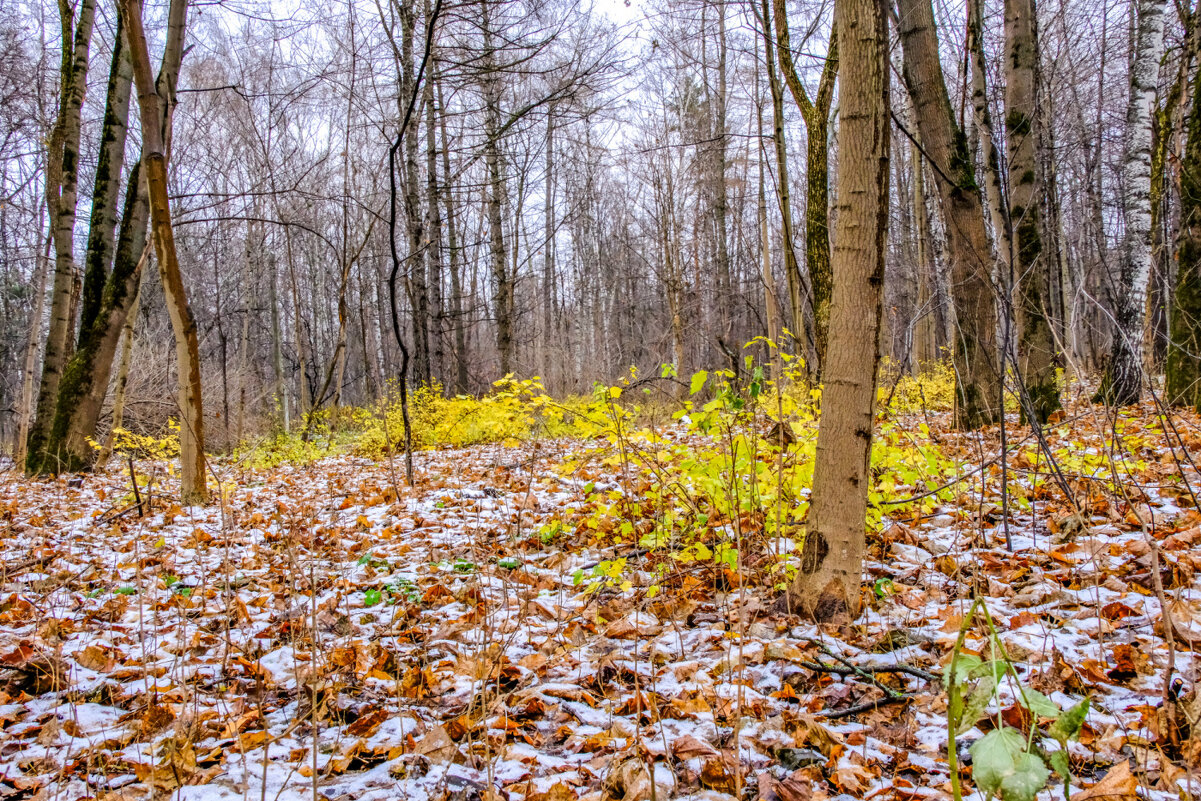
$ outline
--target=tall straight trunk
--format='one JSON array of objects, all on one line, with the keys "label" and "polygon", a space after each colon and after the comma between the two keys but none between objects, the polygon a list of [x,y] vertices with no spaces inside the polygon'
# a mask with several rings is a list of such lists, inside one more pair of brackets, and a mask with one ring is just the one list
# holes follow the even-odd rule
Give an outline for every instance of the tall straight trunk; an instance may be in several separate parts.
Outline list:
[{"label": "tall straight trunk", "polygon": [[118,18],[108,84],[99,158],[95,176],[82,297],[80,323],[81,334],[88,332],[99,313],[110,266],[112,261],[118,222],[117,211],[126,145],[132,82],[132,70],[120,18]]},{"label": "tall straight trunk", "polygon": [[[1166,394],[1169,403],[1201,409],[1201,69],[1197,69],[1192,88],[1191,107],[1185,122],[1187,141],[1179,165],[1180,179],[1180,226],[1177,241],[1177,270],[1170,321],[1170,336],[1166,367]],[[1195,45],[1199,37],[1194,28],[1189,45]],[[1197,25],[1198,17],[1193,15],[1193,26]]]},{"label": "tall straight trunk", "polygon": [[1060,361],[1053,327],[1055,296],[1049,258],[1044,252],[1041,231],[1043,220],[1037,147],[1038,59],[1037,19],[1034,0],[1005,0],[1006,130],[1008,153],[1010,203],[1008,216],[1013,232],[1013,264],[1017,277],[1019,297],[1018,368],[1029,399],[1027,412],[1041,423],[1046,423],[1052,413],[1061,408],[1056,372]]},{"label": "tall straight trunk", "polygon": [[992,275],[994,262],[985,227],[982,201],[965,132],[957,125],[942,73],[933,11],[930,0],[899,0],[904,79],[911,97],[921,141],[932,164],[946,222],[954,300],[958,327],[951,351],[956,375],[956,424],[962,428],[976,428],[999,420],[1001,378],[997,358],[997,313]]},{"label": "tall straight trunk", "polygon": [[468,386],[466,328],[464,317],[460,254],[454,198],[450,184],[451,176],[449,152],[450,148],[447,132],[446,107],[437,70],[431,74],[431,81],[435,86],[439,112],[438,116],[443,172],[446,184],[441,188],[446,211],[445,215],[447,236],[448,265],[450,276],[450,315],[454,325],[454,351],[455,373],[454,387],[456,393],[466,393]]},{"label": "tall straight trunk", "polygon": [[[1001,287],[1006,287],[1012,267],[1011,261],[1012,249],[1008,211],[1001,180],[1001,161],[995,139],[989,106],[985,54],[983,40],[983,0],[967,0],[967,46],[970,63],[970,82],[973,129],[978,140],[984,175],[984,197],[992,229],[997,271],[1001,275]],[[1011,308],[1007,302],[1003,308]]]},{"label": "tall straight trunk", "polygon": [[913,209],[916,245],[917,301],[917,317],[914,327],[912,359],[915,371],[920,371],[923,366],[936,358],[937,352],[935,329],[935,293],[931,291],[934,278],[934,271],[931,263],[929,241],[929,225],[926,206],[923,158],[916,144],[910,143],[910,158],[912,170],[912,193],[910,199]]},{"label": "tall straight trunk", "polygon": [[809,355],[816,357],[816,338],[810,329],[812,322],[806,319],[803,307],[803,284],[795,248],[790,186],[787,163],[782,89],[776,68],[776,56],[773,36],[772,13],[768,0],[762,0],[761,7],[755,11],[759,17],[765,49],[765,60],[773,111],[773,139],[777,174],[776,193],[781,215],[785,270],[789,294],[791,331],[794,338],[805,335],[804,339],[797,339],[797,344]]},{"label": "tall straight trunk", "polygon": [[268,301],[270,305],[270,318],[272,341],[272,363],[275,388],[275,400],[278,405],[282,432],[287,435],[290,430],[290,411],[288,383],[285,379],[283,361],[283,341],[278,284],[278,275],[275,259],[269,261],[268,290]]},{"label": "tall straight trunk", "polygon": [[[173,328],[178,366],[181,455],[181,499],[183,503],[205,504],[208,499],[205,471],[203,406],[198,341],[195,321],[189,305],[179,265],[172,227],[168,189],[167,156],[163,126],[174,103],[175,86],[171,80],[156,88],[151,71],[140,0],[119,0],[125,20],[142,122],[143,160],[150,203],[150,214],[155,249],[168,312]],[[182,31],[186,23],[187,0],[176,0],[171,7],[168,23],[168,42],[173,39],[172,30]]]},{"label": "tall straight trunk", "polygon": [[832,258],[834,282],[821,417],[816,448],[812,494],[799,572],[790,591],[805,614],[819,621],[859,616],[867,505],[871,478],[869,471],[880,348],[880,335],[889,202],[890,152],[890,74],[888,58],[888,7],[884,0],[836,0],[835,13],[844,51],[839,139],[836,228]]},{"label": "tall straight trunk", "polygon": [[1109,368],[1097,397],[1118,406],[1136,404],[1141,398],[1142,372],[1142,329],[1151,263],[1151,190],[1152,117],[1161,57],[1163,53],[1165,0],[1139,0],[1130,74],[1130,86],[1124,134],[1122,166],[1124,192],[1121,199],[1125,220],[1125,232],[1120,259],[1119,287],[1114,299],[1116,328],[1112,345]]},{"label": "tall straight trunk", "polygon": [[81,0],[76,17],[67,0],[59,0],[61,33],[60,100],[57,119],[50,134],[46,168],[46,200],[55,255],[50,314],[35,416],[27,437],[27,453],[36,457],[26,462],[26,470],[40,473],[46,441],[53,420],[61,377],[74,344],[75,317],[73,303],[77,273],[74,250],[81,129],[81,111],[87,84],[88,57],[94,24],[95,0]]},{"label": "tall straight trunk", "polygon": [[[728,156],[727,130],[728,126],[727,113],[728,98],[727,71],[726,0],[716,0],[718,40],[716,91],[708,104],[713,110],[711,130],[711,178],[709,184],[711,213],[713,222],[714,258],[716,277],[718,322],[717,340],[722,341],[731,334],[732,318],[729,310],[733,304],[727,218],[729,202],[727,180]],[[709,95],[708,70],[704,66],[706,95]],[[703,49],[706,40],[702,39]]]},{"label": "tall straight trunk", "polygon": [[295,336],[298,367],[298,417],[303,419],[309,412],[312,407],[312,402],[309,378],[312,361],[309,357],[308,341],[303,328],[304,322],[301,303],[299,282],[296,269],[294,245],[290,225],[284,224],[285,252],[288,264],[293,318],[293,331]]},{"label": "tall straight trunk", "polygon": [[[438,178],[438,156],[434,83],[432,71],[430,78],[422,83],[423,101],[426,107],[426,216],[427,246],[425,262],[427,269],[427,285],[429,289],[429,322],[431,326],[430,378],[444,387],[444,330],[445,324],[444,305],[442,293],[443,279],[442,243],[443,229]],[[425,13],[428,19],[430,11],[428,0],[425,4]]]},{"label": "tall straight trunk", "polygon": [[[115,383],[111,424],[97,461],[101,465],[105,464],[111,456],[117,430],[123,428],[129,375],[132,359],[132,348],[141,291],[141,278],[132,300],[130,310],[126,316],[122,331],[121,351]],[[141,275],[146,275],[142,270]]]},{"label": "tall straight trunk", "polygon": [[795,68],[791,46],[785,0],[773,0],[778,57],[781,70],[792,95],[801,112],[807,133],[806,261],[812,289],[815,339],[815,347],[820,367],[825,364],[829,311],[833,282],[831,270],[828,210],[828,143],[830,111],[839,65],[837,29],[831,28],[829,49],[823,67],[816,96],[811,100]]},{"label": "tall straight trunk", "polygon": [[[418,161],[418,136],[406,137],[404,153],[404,207],[409,238],[409,254],[405,284],[410,301],[413,350],[412,377],[415,384],[428,384],[431,378],[429,336],[429,296],[426,278],[424,249],[427,243],[420,201]],[[412,4],[401,3],[400,17],[402,30],[401,64],[401,89],[399,97],[405,102],[416,92],[416,77],[413,61],[416,9]]]},{"label": "tall straight trunk", "polygon": [[757,211],[760,240],[760,276],[764,292],[764,300],[766,336],[775,345],[770,354],[774,380],[781,381],[779,347],[780,342],[780,314],[771,260],[770,233],[767,211],[766,188],[766,174],[767,168],[764,150],[764,132],[761,93],[756,72],[754,95],[756,104],[758,197]]},{"label": "tall straight trunk", "polygon": [[544,196],[543,270],[541,300],[542,333],[537,346],[542,350],[538,368],[551,387],[559,387],[557,366],[561,359],[551,355],[550,343],[557,338],[557,313],[555,267],[555,227],[556,223],[554,165],[555,147],[555,112],[552,107],[547,114],[545,153]]},{"label": "tall straight trunk", "polygon": [[489,238],[489,260],[495,291],[493,314],[496,326],[496,341],[499,358],[499,371],[502,376],[511,373],[513,361],[513,323],[515,308],[513,277],[508,272],[502,214],[505,192],[502,176],[500,146],[500,91],[494,37],[487,14],[488,4],[484,2],[484,78],[484,157],[486,172],[486,210]]},{"label": "tall straight trunk", "polygon": [[14,462],[18,470],[25,470],[29,430],[34,410],[34,383],[36,379],[37,359],[41,342],[41,333],[45,311],[46,286],[49,269],[49,249],[51,245],[51,238],[48,233],[45,240],[46,251],[39,253],[33,282],[35,299],[29,323],[29,337],[26,348],[22,373],[22,384],[19,414],[19,427],[14,452]]}]

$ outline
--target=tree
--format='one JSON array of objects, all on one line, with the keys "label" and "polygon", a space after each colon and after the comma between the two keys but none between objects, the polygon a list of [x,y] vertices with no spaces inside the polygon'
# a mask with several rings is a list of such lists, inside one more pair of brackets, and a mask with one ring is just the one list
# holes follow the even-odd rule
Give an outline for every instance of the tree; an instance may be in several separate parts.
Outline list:
[{"label": "tree", "polygon": [[1042,215],[1037,148],[1038,103],[1037,70],[1039,56],[1035,0],[1005,0],[1006,137],[1008,156],[1009,196],[1008,223],[1011,227],[1012,266],[1017,276],[1019,331],[1018,343],[1019,371],[1029,401],[1022,407],[1040,423],[1046,423],[1051,414],[1061,407],[1056,372],[1059,365],[1058,348],[1053,327],[1054,294],[1050,260],[1044,253],[1041,231]]},{"label": "tree", "polygon": [[1187,142],[1180,164],[1181,180],[1180,205],[1180,230],[1177,242],[1178,267],[1170,327],[1170,339],[1166,369],[1168,399],[1173,404],[1190,406],[1201,411],[1201,69],[1197,69],[1192,88],[1192,105],[1186,122]]},{"label": "tree", "polygon": [[791,591],[804,612],[818,620],[828,620],[845,613],[857,618],[870,476],[869,470],[878,366],[889,199],[890,153],[890,67],[888,59],[887,5],[881,0],[836,0],[835,15],[843,52],[836,223],[832,261],[834,279],[825,381],[815,461],[813,488],[800,569]]},{"label": "tree", "polygon": [[[27,468],[30,473],[90,469],[99,455],[92,446],[120,338],[133,303],[147,254],[145,245],[150,211],[147,181],[143,180],[143,163],[140,158],[129,171],[124,208],[117,214],[126,145],[132,82],[132,64],[122,18],[118,18],[100,139],[101,147],[95,175],[80,315],[78,342],[61,378],[50,428],[39,451],[32,452]],[[182,24],[170,28],[156,84],[165,95],[176,83],[184,49]],[[160,109],[160,127],[169,137],[173,100]],[[176,8],[173,18],[179,18],[182,12]]]},{"label": "tree", "polygon": [[[203,412],[199,349],[195,321],[189,305],[176,250],[167,184],[167,153],[163,123],[174,100],[175,85],[157,87],[152,76],[149,55],[143,24],[141,0],[119,0],[119,8],[126,28],[141,117],[143,161],[150,206],[150,216],[159,271],[174,335],[178,370],[178,399],[180,414],[181,469],[181,498],[184,503],[206,503],[208,498],[205,470]],[[168,41],[181,37],[182,33],[172,36],[173,31],[182,31],[186,23],[187,0],[177,0],[171,4],[168,20]]]},{"label": "tree", "polygon": [[830,111],[839,62],[837,29],[832,27],[829,45],[815,98],[810,99],[794,65],[785,0],[773,0],[778,56],[781,70],[791,93],[801,112],[807,133],[806,185],[806,263],[812,288],[815,338],[815,346],[820,368],[825,364],[832,285],[828,215],[828,138]]},{"label": "tree", "polygon": [[1152,114],[1163,48],[1165,1],[1161,0],[1138,0],[1138,17],[1132,33],[1134,38],[1130,71],[1130,85],[1123,140],[1122,171],[1124,185],[1121,200],[1125,223],[1125,232],[1122,243],[1117,291],[1114,300],[1115,326],[1109,366],[1097,398],[1117,406],[1131,405],[1140,401],[1143,375],[1142,356],[1144,311],[1151,266],[1151,186]]},{"label": "tree", "polygon": [[95,0],[82,0],[75,15],[66,0],[58,3],[61,32],[60,92],[58,116],[49,137],[45,189],[55,260],[52,285],[51,308],[35,415],[28,436],[26,467],[39,466],[56,405],[61,377],[72,351],[77,295],[77,271],[74,242],[76,220],[81,131],[81,111],[87,86],[88,61],[95,14]]},{"label": "tree", "polygon": [[947,231],[955,309],[958,327],[951,354],[956,376],[956,422],[960,427],[973,428],[999,420],[1001,377],[998,364],[996,295],[992,278],[994,262],[984,223],[984,210],[966,134],[955,121],[941,67],[933,10],[930,0],[899,0],[901,41],[903,50],[903,75],[914,109],[919,139],[935,175]]}]

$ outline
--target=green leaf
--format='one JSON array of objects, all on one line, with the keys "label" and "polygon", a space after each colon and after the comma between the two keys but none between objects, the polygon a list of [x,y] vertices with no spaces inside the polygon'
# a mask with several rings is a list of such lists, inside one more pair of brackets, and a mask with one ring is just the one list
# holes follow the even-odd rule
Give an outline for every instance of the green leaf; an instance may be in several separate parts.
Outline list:
[{"label": "green leaf", "polygon": [[120,587],[112,591],[116,594],[121,595],[131,595],[136,594],[137,590],[133,587]]},{"label": "green leaf", "polygon": [[514,557],[506,557],[498,560],[497,563],[498,567],[511,570],[518,568],[521,564],[520,560]]},{"label": "green leaf", "polygon": [[1071,777],[1070,770],[1070,766],[1066,750],[1061,750],[1048,753],[1048,762],[1055,772],[1059,775],[1066,781],[1070,781]]},{"label": "green leaf", "polygon": [[1089,707],[1089,699],[1086,698],[1069,709],[1062,712],[1053,724],[1049,727],[1048,734],[1065,747],[1068,740],[1077,737],[1086,718]]},{"label": "green leaf", "polygon": [[944,682],[948,687],[958,684],[963,684],[968,678],[970,673],[983,663],[977,655],[960,653],[946,668],[944,672]]},{"label": "green leaf", "polygon": [[1018,694],[1018,702],[1025,707],[1035,716],[1041,718],[1057,718],[1060,713],[1059,706],[1042,693],[1028,688],[1023,688],[1022,692]]},{"label": "green leaf", "polygon": [[696,395],[704,386],[708,378],[708,371],[702,370],[693,374],[690,385],[690,394]]},{"label": "green leaf", "polygon": [[989,676],[981,679],[977,685],[966,698],[963,711],[956,729],[956,735],[961,734],[974,726],[984,714],[993,696],[996,686],[996,681]]},{"label": "green leaf", "polygon": [[981,662],[969,670],[967,674],[967,678],[979,678],[987,676],[991,676],[993,680],[999,682],[1006,674],[1008,667],[1007,663],[1003,660],[990,660]]},{"label": "green leaf", "polygon": [[1033,801],[1038,792],[1046,785],[1049,773],[1042,759],[1025,751],[1026,739],[1017,729],[1007,727],[990,732],[971,746],[973,780],[986,797],[991,797],[999,794],[1004,801]]},{"label": "green leaf", "polygon": [[378,589],[372,588],[364,592],[364,607],[371,607],[382,602],[382,594]]}]

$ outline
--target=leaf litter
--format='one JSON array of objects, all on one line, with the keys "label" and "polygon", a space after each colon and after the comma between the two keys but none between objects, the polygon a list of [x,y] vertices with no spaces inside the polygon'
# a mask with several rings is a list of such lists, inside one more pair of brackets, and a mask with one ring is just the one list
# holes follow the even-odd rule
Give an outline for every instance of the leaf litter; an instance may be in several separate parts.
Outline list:
[{"label": "leaf litter", "polygon": [[[1163,425],[1146,409],[1125,419],[1125,443],[1143,431],[1109,488],[1086,455],[1066,469],[1074,499],[1048,491],[1047,467],[1031,446],[1009,454],[1010,493],[1034,502],[1014,508],[1006,551],[995,441],[936,430],[940,449],[987,467],[957,485],[955,499],[885,516],[869,543],[867,611],[855,624],[813,626],[793,616],[778,601],[779,574],[750,557],[753,541],[732,559],[677,559],[593,531],[596,492],[635,501],[648,491],[647,471],[618,469],[595,457],[598,443],[561,441],[420,452],[416,489],[401,486],[389,462],[346,456],[260,470],[219,463],[220,500],[205,508],[181,508],[170,501],[171,478],[163,479],[147,516],[120,513],[129,478],[117,471],[44,483],[8,476],[0,488],[3,522],[0,606],[0,799],[384,799],[504,799],[532,801],[759,798],[781,801],[950,798],[944,672],[972,599],[983,597],[1014,670],[980,706],[956,744],[961,764],[984,754],[963,778],[999,788],[1012,766],[976,744],[1025,738],[1044,710],[1019,699],[1025,686],[1062,710],[1091,699],[1078,739],[1066,743],[1074,799],[1190,797],[1201,742],[1193,649],[1201,641],[1200,520],[1190,495],[1199,478],[1188,457],[1201,449],[1196,418],[1182,414],[1173,449],[1156,440]],[[1101,426],[1066,425],[1047,431],[1050,443],[1097,457],[1113,444]],[[965,651],[987,656],[989,636],[972,623]],[[688,444],[682,426],[663,441]],[[898,498],[929,485],[896,486]]]}]

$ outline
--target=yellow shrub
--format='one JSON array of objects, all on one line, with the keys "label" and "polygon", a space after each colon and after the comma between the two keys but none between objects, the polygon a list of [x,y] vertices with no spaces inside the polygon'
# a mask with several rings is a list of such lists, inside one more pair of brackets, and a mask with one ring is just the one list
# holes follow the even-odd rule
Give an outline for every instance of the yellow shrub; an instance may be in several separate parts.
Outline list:
[{"label": "yellow shrub", "polygon": [[[479,398],[463,395],[444,398],[438,386],[419,388],[410,392],[410,421],[414,448],[461,447],[485,443],[516,443],[538,437],[559,438],[563,437],[588,438],[604,435],[613,427],[615,416],[622,418],[627,414],[609,394],[591,399],[577,398],[557,402],[548,396],[538,378],[519,380],[509,377],[496,382],[494,392]],[[392,386],[386,399],[367,415],[364,427],[353,447],[362,455],[377,456],[399,448],[403,442],[403,418],[398,393]]]},{"label": "yellow shrub", "polygon": [[880,403],[886,400],[895,380],[896,388],[892,398],[891,409],[898,413],[910,413],[923,411],[948,411],[954,408],[955,394],[955,380],[954,371],[948,360],[925,363],[917,376],[903,375],[896,381],[895,367],[886,362],[882,367],[879,394]]}]

